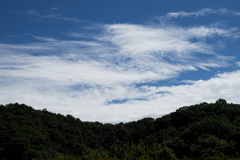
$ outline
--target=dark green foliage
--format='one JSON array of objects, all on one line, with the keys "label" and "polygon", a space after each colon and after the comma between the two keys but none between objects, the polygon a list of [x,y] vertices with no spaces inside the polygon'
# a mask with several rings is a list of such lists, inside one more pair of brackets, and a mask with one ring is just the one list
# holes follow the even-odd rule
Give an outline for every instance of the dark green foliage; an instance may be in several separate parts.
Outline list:
[{"label": "dark green foliage", "polygon": [[213,104],[203,103],[187,107],[179,108],[177,111],[156,119],[150,118],[146,118],[133,122],[113,124],[96,122],[82,122],[81,120],[70,115],[65,116],[49,112],[45,109],[41,110],[35,110],[27,105],[17,103],[5,105],[0,105],[0,160],[7,159],[7,160],[18,159],[22,160],[35,159],[116,159],[168,159],[215,159],[235,159],[240,158],[240,105],[234,104],[228,104],[224,99],[219,99]]}]

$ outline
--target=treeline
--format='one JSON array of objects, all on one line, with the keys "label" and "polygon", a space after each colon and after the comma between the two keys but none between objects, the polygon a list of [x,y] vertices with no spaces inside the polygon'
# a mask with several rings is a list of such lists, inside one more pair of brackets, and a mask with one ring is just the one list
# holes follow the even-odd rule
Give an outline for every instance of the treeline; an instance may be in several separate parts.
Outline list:
[{"label": "treeline", "polygon": [[157,119],[147,118],[132,122],[115,124],[95,122],[82,122],[81,120],[70,115],[64,116],[60,114],[51,113],[45,109],[41,110],[35,110],[31,107],[21,104],[16,103],[14,104],[0,105],[0,159],[12,160],[13,159],[25,160],[34,159],[99,159],[109,159],[113,160],[122,159],[153,159],[170,160],[183,159],[187,160],[194,159],[210,159],[214,160],[227,159],[240,159],[240,105],[236,104],[228,104],[224,99],[220,99],[213,103],[203,103],[186,107],[182,107],[174,112]]}]

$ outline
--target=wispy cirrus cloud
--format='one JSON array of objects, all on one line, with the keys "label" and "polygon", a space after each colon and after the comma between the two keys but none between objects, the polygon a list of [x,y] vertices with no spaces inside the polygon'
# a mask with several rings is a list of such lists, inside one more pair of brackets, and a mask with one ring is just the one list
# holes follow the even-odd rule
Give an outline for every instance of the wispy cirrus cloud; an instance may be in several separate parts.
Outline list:
[{"label": "wispy cirrus cloud", "polygon": [[[221,97],[228,98],[227,94],[232,94],[236,92],[238,84],[235,79],[240,75],[239,72],[220,74],[206,81],[190,81],[186,84],[167,86],[161,86],[161,81],[166,81],[176,78],[181,74],[190,71],[196,72],[200,69],[210,71],[214,68],[228,67],[234,61],[234,57],[219,54],[217,51],[225,47],[221,41],[233,40],[237,40],[236,35],[240,33],[237,28],[221,28],[221,26],[186,26],[186,27],[169,24],[121,24],[104,24],[93,26],[98,32],[91,33],[90,36],[74,31],[66,33],[67,38],[58,39],[53,37],[44,37],[33,35],[26,35],[35,38],[35,42],[27,43],[10,44],[0,43],[0,87],[1,103],[7,103],[14,102],[25,103],[39,109],[46,108],[54,112],[67,114],[71,114],[83,120],[99,121],[104,122],[112,122],[127,121],[148,115],[152,115],[159,116],[173,111],[178,107],[204,101],[212,102]],[[41,17],[42,15],[35,11],[31,11],[26,14]],[[61,17],[61,15],[49,15],[42,18],[52,18]],[[149,85],[157,82],[160,82],[159,86]],[[236,102],[236,98],[232,97],[231,101]],[[225,86],[226,90],[220,87],[220,85]],[[229,82],[228,86],[225,82]]]},{"label": "wispy cirrus cloud", "polygon": [[[60,58],[59,60],[66,60],[66,63],[74,61],[82,65],[84,61],[90,61],[98,63],[99,67],[95,68],[100,68],[104,67],[110,71],[122,73],[128,73],[131,75],[136,72],[139,76],[147,73],[151,73],[152,77],[141,78],[137,77],[136,83],[170,78],[175,76],[182,72],[189,70],[196,70],[197,68],[212,67],[221,67],[227,64],[230,58],[225,56],[220,57],[214,52],[215,46],[202,41],[201,39],[207,37],[212,38],[216,36],[226,37],[230,37],[234,34],[235,30],[226,30],[222,29],[201,27],[185,28],[174,27],[162,28],[156,28],[142,25],[122,24],[116,24],[114,25],[107,25],[102,29],[102,34],[94,36],[93,41],[73,40],[62,40],[44,37],[34,36],[40,42],[24,44],[1,44],[1,49],[5,51],[12,52],[12,54],[21,53],[26,57],[26,55],[39,55]],[[198,53],[205,54],[204,61],[194,55]],[[199,40],[195,42],[191,42],[191,38],[198,38]],[[127,82],[134,83],[134,77],[133,81],[125,80]],[[96,84],[99,78],[96,78]],[[17,58],[18,62],[21,58]],[[26,61],[23,57],[22,61]]]},{"label": "wispy cirrus cloud", "polygon": [[183,12],[185,11],[177,12],[170,12],[166,14],[166,17],[169,18],[187,17],[191,17],[193,16],[198,17],[210,15],[214,14],[221,15],[227,15],[238,16],[236,17],[240,16],[240,12],[236,11],[229,10],[225,8],[215,9],[208,8],[204,8],[194,12]]},{"label": "wispy cirrus cloud", "polygon": [[74,22],[87,22],[89,21],[78,19],[79,18],[66,17],[59,13],[55,12],[55,11],[59,8],[55,7],[49,10],[52,11],[48,14],[41,14],[36,10],[20,11],[15,11],[13,12],[21,15],[24,15],[34,17],[37,19],[35,20],[44,19],[49,19],[62,20]]}]

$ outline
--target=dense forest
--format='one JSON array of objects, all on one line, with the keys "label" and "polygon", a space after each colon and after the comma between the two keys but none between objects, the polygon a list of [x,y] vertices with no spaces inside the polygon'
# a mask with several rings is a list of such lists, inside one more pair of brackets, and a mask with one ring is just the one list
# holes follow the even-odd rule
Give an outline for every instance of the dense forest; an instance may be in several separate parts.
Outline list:
[{"label": "dense forest", "polygon": [[60,114],[51,113],[45,109],[41,110],[36,110],[31,107],[24,104],[14,104],[0,105],[0,160],[11,160],[16,159],[20,160],[39,159],[54,159],[93,160],[100,160],[107,159],[111,160],[124,159],[128,160],[137,159],[149,159],[172,160],[183,159],[187,160],[194,159],[207,159],[211,160],[230,159],[240,159],[240,104],[228,104],[224,99],[219,99],[214,103],[208,104],[207,102],[186,107],[181,107],[174,112],[156,119],[150,118],[144,118],[140,120],[126,123],[121,123],[115,124],[95,122],[84,122],[70,115],[65,116]]}]

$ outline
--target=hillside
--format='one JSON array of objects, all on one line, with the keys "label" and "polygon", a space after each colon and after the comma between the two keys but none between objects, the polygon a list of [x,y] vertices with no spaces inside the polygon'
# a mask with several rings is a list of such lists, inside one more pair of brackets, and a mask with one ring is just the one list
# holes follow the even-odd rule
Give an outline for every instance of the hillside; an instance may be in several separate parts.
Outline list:
[{"label": "hillside", "polygon": [[69,159],[166,159],[204,159],[216,156],[211,159],[219,159],[224,156],[240,158],[240,104],[228,104],[224,99],[219,99],[214,104],[203,103],[180,108],[174,112],[157,119],[150,118],[146,118],[133,122],[113,124],[96,122],[84,122],[70,115],[64,116],[60,114],[52,113],[45,109],[41,110],[36,110],[24,104],[14,104],[0,105],[0,159]]}]

